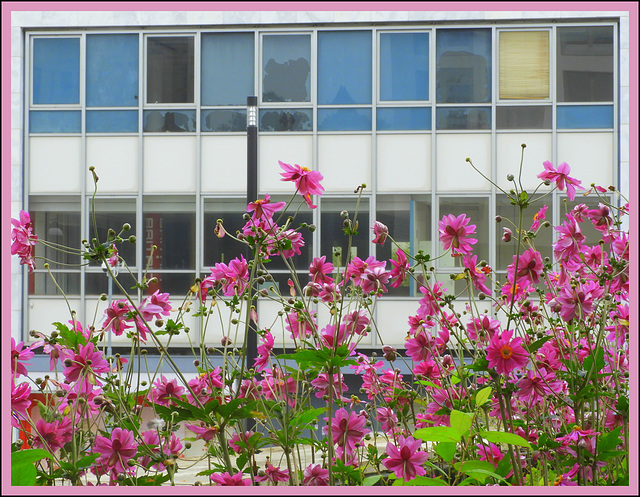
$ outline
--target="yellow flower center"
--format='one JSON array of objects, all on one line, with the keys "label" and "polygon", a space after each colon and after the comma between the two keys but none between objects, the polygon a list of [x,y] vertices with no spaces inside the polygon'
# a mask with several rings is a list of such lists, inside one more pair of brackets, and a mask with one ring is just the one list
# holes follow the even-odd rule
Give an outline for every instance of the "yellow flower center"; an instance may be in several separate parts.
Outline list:
[{"label": "yellow flower center", "polygon": [[500,355],[501,355],[503,359],[509,359],[511,358],[513,354],[513,350],[510,346],[506,345],[500,349]]}]

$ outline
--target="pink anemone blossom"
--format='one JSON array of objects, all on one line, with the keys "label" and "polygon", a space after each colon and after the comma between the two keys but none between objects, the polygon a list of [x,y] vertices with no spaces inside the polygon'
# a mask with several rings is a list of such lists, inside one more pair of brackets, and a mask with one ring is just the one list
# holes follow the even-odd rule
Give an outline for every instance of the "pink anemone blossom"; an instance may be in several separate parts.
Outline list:
[{"label": "pink anemone blossom", "polygon": [[426,470],[423,466],[428,457],[428,453],[420,450],[419,449],[422,443],[422,440],[416,440],[411,436],[405,437],[401,435],[398,438],[398,447],[391,442],[387,444],[386,450],[388,457],[382,461],[384,466],[390,471],[394,472],[395,476],[406,481],[414,480],[417,476],[422,476],[426,474]]},{"label": "pink anemone blossom", "polygon": [[302,486],[329,486],[329,470],[324,468],[319,464],[311,464],[303,471],[303,479]]},{"label": "pink anemone blossom", "polygon": [[311,201],[311,195],[321,195],[324,189],[320,183],[324,178],[320,172],[310,170],[306,167],[302,167],[296,164],[292,166],[279,160],[279,165],[285,171],[281,173],[282,181],[290,181],[295,183],[298,192],[304,199],[310,208],[315,208]]},{"label": "pink anemone blossom", "polygon": [[451,249],[452,255],[463,254],[470,254],[472,250],[472,245],[476,244],[479,240],[467,237],[475,232],[476,225],[469,225],[470,218],[463,214],[456,216],[451,214],[443,216],[442,220],[438,224],[438,229],[440,240],[445,250]]},{"label": "pink anemone blossom", "polygon": [[382,245],[384,244],[389,233],[388,227],[379,221],[375,221],[372,228],[374,236],[373,243]]},{"label": "pink anemone blossom", "polygon": [[550,161],[545,161],[543,164],[545,170],[537,176],[539,178],[543,180],[555,181],[558,189],[562,192],[566,188],[568,198],[572,201],[575,200],[576,188],[583,190],[585,189],[581,186],[580,187],[581,181],[574,179],[576,178],[569,177],[570,169],[567,163],[564,162],[559,165],[557,170]]},{"label": "pink anemone blossom", "polygon": [[19,255],[21,265],[27,265],[31,274],[35,268],[35,247],[38,238],[33,231],[33,226],[29,214],[21,209],[18,220],[11,218],[11,223],[13,226],[11,234],[12,245],[11,246],[11,255]]},{"label": "pink anemone blossom", "polygon": [[217,486],[252,486],[251,478],[243,478],[243,473],[239,472],[233,475],[228,472],[218,474],[220,473],[211,473],[210,478]]},{"label": "pink anemone blossom", "polygon": [[105,471],[113,471],[116,473],[122,473],[127,471],[127,462],[136,455],[138,445],[135,441],[133,432],[118,427],[114,429],[109,437],[97,436],[95,440],[94,452],[100,454],[95,463],[99,466],[102,466]]},{"label": "pink anemone blossom", "polygon": [[495,334],[487,348],[487,356],[489,368],[496,368],[497,374],[507,374],[518,368],[523,368],[527,363],[529,359],[527,351],[520,345],[523,340],[520,336],[512,340],[513,330],[507,330],[500,334]]}]

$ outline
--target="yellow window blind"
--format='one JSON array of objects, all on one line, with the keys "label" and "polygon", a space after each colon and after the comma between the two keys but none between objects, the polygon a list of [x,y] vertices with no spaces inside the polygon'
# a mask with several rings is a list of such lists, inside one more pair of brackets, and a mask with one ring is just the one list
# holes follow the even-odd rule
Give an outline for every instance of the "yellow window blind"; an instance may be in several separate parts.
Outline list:
[{"label": "yellow window blind", "polygon": [[549,97],[549,31],[505,31],[500,33],[499,42],[499,98],[504,99],[545,99]]}]

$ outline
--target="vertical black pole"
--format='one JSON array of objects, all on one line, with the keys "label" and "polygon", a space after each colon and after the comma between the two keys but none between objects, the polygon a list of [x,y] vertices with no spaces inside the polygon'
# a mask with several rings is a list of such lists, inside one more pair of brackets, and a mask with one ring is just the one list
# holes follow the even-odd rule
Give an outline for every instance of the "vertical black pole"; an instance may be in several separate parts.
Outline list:
[{"label": "vertical black pole", "polygon": [[[258,157],[257,153],[258,145],[257,106],[257,96],[247,96],[247,205],[258,199],[258,184],[257,167]],[[247,325],[249,328],[247,336],[246,353],[247,368],[252,368],[257,354],[257,339],[256,330],[250,319]],[[252,289],[250,287],[247,305],[252,306],[256,304]],[[250,430],[255,426],[255,420],[247,419],[247,429]],[[253,260],[254,256],[250,248],[248,251],[247,261]]]}]

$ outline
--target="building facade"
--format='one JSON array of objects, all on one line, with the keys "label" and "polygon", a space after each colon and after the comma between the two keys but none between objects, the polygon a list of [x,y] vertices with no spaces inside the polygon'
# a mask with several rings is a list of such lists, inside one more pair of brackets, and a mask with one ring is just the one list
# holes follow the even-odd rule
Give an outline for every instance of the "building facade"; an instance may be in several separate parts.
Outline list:
[{"label": "building facade", "polygon": [[[304,232],[305,244],[294,265],[304,282],[312,259],[325,254],[338,268],[348,254],[389,260],[392,247],[373,244],[371,227],[376,219],[387,225],[393,237],[412,255],[422,250],[435,259],[441,252],[436,223],[446,214],[467,214],[476,226],[478,242],[474,252],[494,269],[499,280],[511,259],[511,247],[500,243],[502,228],[495,217],[513,218],[515,211],[504,193],[514,187],[506,177],[512,173],[526,191],[551,191],[536,179],[544,161],[567,162],[582,184],[613,185],[629,193],[629,12],[16,12],[12,13],[12,217],[22,209],[30,211],[37,234],[50,242],[79,247],[81,240],[94,238],[92,165],[99,178],[95,202],[99,238],[129,222],[138,243],[122,245],[120,252],[134,277],[158,277],[151,289],[182,297],[197,278],[207,276],[215,262],[227,262],[243,250],[229,238],[218,239],[213,232],[219,218],[231,234],[242,227],[246,204],[246,97],[259,96],[259,196],[288,201],[293,193],[290,183],[280,181],[279,160],[322,172],[325,194],[314,198],[317,210],[301,209],[298,220],[317,226],[315,233]],[[97,298],[110,290],[101,266],[81,265],[80,255],[60,254],[39,245],[37,255],[49,258],[54,281],[40,259],[32,275],[12,259],[12,337],[29,342],[28,330],[51,331],[53,321],[67,321],[69,304],[83,323],[100,322],[106,303]],[[372,333],[360,347],[402,346],[407,331],[406,318],[415,312],[420,293],[413,283],[388,292],[375,306],[379,335]],[[567,200],[563,191],[548,195],[546,218],[557,223],[563,219],[563,212],[586,199]],[[463,282],[453,282],[454,260],[445,256],[432,262],[438,276],[450,290],[462,290]],[[361,228],[349,248],[342,229],[341,210],[357,216]],[[257,303],[261,327],[273,326],[279,309],[266,298]],[[286,263],[274,260],[270,266],[282,293],[288,294]],[[552,229],[545,230],[536,240],[543,254],[551,256]],[[224,331],[211,324],[206,340],[218,343]],[[118,281],[130,289],[135,278],[121,269]],[[189,345],[183,335],[172,342],[177,347]],[[526,211],[533,221],[536,206]],[[353,193],[364,182],[361,196]]]}]

